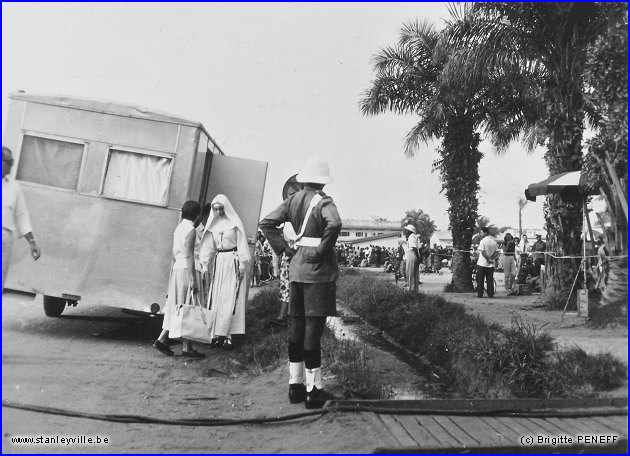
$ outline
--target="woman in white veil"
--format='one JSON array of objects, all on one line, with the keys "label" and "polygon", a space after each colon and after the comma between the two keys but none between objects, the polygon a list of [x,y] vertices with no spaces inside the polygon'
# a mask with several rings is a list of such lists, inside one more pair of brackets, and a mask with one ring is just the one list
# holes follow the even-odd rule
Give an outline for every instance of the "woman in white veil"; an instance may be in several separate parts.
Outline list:
[{"label": "woman in white veil", "polygon": [[231,348],[231,334],[245,334],[245,311],[247,283],[245,275],[251,261],[247,240],[242,221],[225,195],[219,194],[212,201],[212,211],[206,224],[199,255],[202,269],[208,275],[210,286],[207,307],[217,313],[213,328],[212,348]]}]

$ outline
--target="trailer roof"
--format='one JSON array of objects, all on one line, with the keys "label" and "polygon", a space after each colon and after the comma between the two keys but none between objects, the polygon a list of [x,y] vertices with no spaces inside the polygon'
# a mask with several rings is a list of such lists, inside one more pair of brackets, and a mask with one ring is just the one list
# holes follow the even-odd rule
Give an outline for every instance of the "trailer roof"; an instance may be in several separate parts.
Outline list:
[{"label": "trailer roof", "polygon": [[78,97],[74,97],[56,94],[32,94],[20,91],[9,94],[9,98],[42,104],[57,106],[102,113],[126,117],[143,119],[189,126],[202,129],[206,135],[216,148],[220,154],[225,155],[224,153],[205,128],[201,122],[185,118],[158,110],[130,104],[110,101]]}]

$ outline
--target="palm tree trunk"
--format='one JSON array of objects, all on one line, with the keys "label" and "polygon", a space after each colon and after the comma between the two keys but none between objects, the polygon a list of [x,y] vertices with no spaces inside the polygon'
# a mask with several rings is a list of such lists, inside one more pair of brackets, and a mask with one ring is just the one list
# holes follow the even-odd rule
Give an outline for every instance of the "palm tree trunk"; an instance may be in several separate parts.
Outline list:
[{"label": "palm tree trunk", "polygon": [[452,284],[453,291],[460,292],[470,292],[474,289],[471,277],[471,262],[469,253],[476,222],[478,202],[477,197],[479,177],[478,167],[482,155],[478,148],[480,140],[479,134],[475,133],[470,120],[465,118],[458,118],[449,120],[440,152],[444,161],[441,174],[443,189],[450,204],[449,211],[449,220],[453,238],[454,253],[452,267],[453,271]]},{"label": "palm tree trunk", "polygon": [[[581,245],[582,219],[582,207],[580,203],[571,203],[563,202],[558,195],[549,195],[545,204],[545,216],[548,234],[547,251],[554,252],[557,257],[569,256],[574,258],[555,258],[547,255],[545,266],[546,279],[543,293],[545,301],[553,306],[565,302],[580,266],[582,251]],[[547,123],[550,134],[545,159],[551,175],[558,174],[563,172],[580,170],[582,166],[582,152],[581,148],[584,119],[584,114],[581,108],[583,101],[582,92],[568,90],[557,98],[558,102]],[[578,277],[578,287],[582,287],[583,280]],[[575,87],[581,87],[576,82]]]},{"label": "palm tree trunk", "polygon": [[[577,275],[580,267],[582,251],[580,234],[582,230],[582,212],[580,203],[564,203],[556,195],[549,195],[545,208],[545,214],[548,231],[547,251],[560,258],[555,258],[546,254],[545,263],[545,275],[543,294],[545,301],[553,307],[560,306],[565,302]],[[583,280],[581,273],[577,280],[577,287],[581,289]]]},{"label": "palm tree trunk", "polygon": [[609,264],[608,277],[602,293],[600,304],[602,306],[619,306],[622,315],[627,315],[627,306],[628,290],[627,286],[628,282],[627,258],[618,258],[616,259],[609,259]]}]

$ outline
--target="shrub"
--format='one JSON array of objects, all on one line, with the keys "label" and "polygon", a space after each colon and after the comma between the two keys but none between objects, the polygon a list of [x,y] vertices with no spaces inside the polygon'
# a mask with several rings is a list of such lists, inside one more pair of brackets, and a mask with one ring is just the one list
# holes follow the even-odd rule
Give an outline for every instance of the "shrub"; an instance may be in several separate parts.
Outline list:
[{"label": "shrub", "polygon": [[626,377],[624,366],[609,355],[592,356],[574,351],[561,352],[556,350],[551,336],[519,320],[514,321],[511,328],[506,329],[496,324],[489,324],[480,317],[466,313],[462,305],[449,302],[437,295],[420,293],[416,294],[409,293],[391,284],[358,274],[340,276],[338,291],[338,297],[369,322],[387,333],[398,343],[425,358],[428,365],[440,368],[445,374],[440,378],[463,396],[504,398],[523,397],[557,397],[574,394],[580,396],[594,395],[596,391],[621,385]]},{"label": "shrub", "polygon": [[626,377],[626,370],[618,361],[609,354],[588,355],[584,350],[578,347],[574,347],[561,351],[557,351],[548,359],[544,375],[545,385],[549,396],[584,397],[592,396],[596,391],[607,390],[622,385]]}]

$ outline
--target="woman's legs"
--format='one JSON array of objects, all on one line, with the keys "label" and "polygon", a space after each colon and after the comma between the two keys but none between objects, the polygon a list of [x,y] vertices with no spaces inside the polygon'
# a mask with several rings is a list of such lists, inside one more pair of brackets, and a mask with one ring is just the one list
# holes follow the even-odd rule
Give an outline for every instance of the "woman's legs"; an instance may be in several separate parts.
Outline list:
[{"label": "woman's legs", "polygon": [[164,344],[166,344],[168,340],[169,332],[169,330],[163,329],[159,336],[157,340]]},{"label": "woman's legs", "polygon": [[515,261],[513,256],[506,256],[503,258],[504,278],[504,284],[506,291],[510,292],[512,291],[514,274],[514,267]]}]

